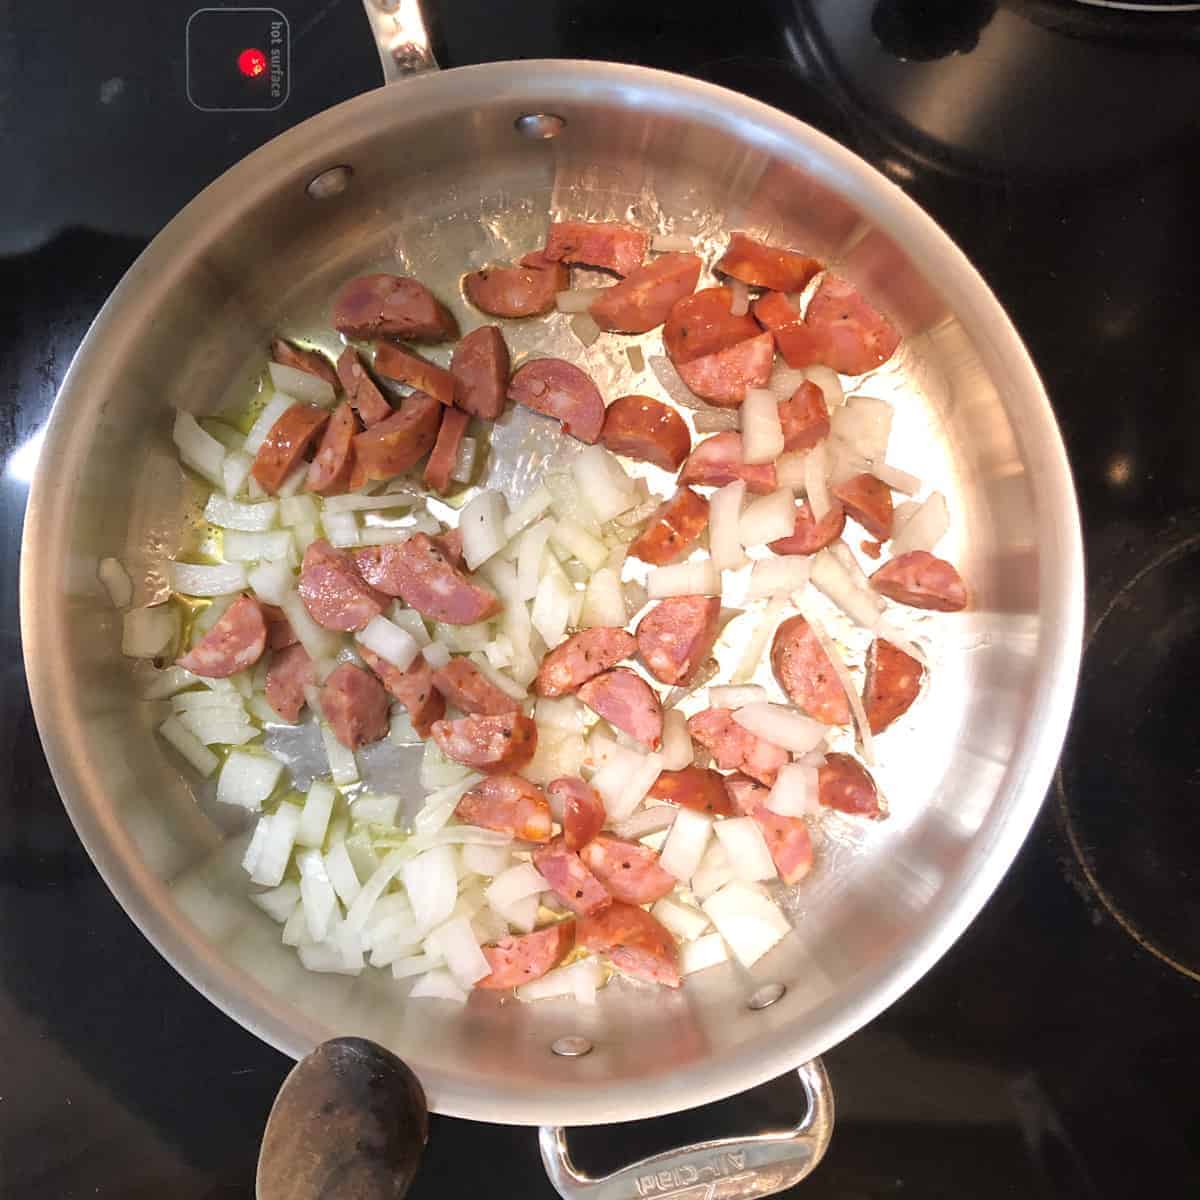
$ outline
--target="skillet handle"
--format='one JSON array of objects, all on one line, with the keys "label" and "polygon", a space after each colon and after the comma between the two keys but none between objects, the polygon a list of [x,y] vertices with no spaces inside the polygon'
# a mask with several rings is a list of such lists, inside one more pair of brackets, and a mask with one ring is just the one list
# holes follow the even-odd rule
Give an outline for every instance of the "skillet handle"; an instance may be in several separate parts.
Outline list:
[{"label": "skillet handle", "polygon": [[567,1145],[567,1130],[562,1127],[542,1127],[538,1135],[542,1158],[550,1180],[564,1200],[649,1200],[677,1196],[682,1200],[739,1200],[770,1195],[797,1184],[815,1169],[828,1147],[834,1124],[834,1103],[830,1082],[820,1059],[815,1059],[797,1069],[809,1109],[803,1119],[791,1129],[748,1137],[713,1140],[649,1157],[603,1177],[593,1178],[579,1171],[572,1162]]},{"label": "skillet handle", "polygon": [[417,73],[440,69],[431,48],[427,25],[419,0],[364,0],[364,5],[381,61],[385,83],[392,83]]}]

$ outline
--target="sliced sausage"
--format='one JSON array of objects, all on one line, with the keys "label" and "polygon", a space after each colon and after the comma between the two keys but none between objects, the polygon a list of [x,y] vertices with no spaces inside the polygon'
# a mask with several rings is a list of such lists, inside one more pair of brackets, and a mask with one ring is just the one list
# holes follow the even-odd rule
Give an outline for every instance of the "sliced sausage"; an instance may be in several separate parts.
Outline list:
[{"label": "sliced sausage", "polygon": [[335,669],[327,678],[320,694],[321,712],[341,744],[352,750],[382,739],[388,732],[388,699],[385,690],[374,675],[350,663],[344,663]]},{"label": "sliced sausage", "polygon": [[680,986],[678,948],[670,933],[651,914],[635,905],[614,901],[607,909],[580,918],[576,934],[577,944],[586,950],[607,955],[614,967],[633,977],[673,988]]},{"label": "sliced sausage", "polygon": [[452,528],[430,538],[433,544],[443,555],[448,562],[457,569],[463,569],[464,561],[462,545],[463,541],[462,532],[459,528]]},{"label": "sliced sausage", "polygon": [[491,968],[490,974],[475,982],[475,989],[500,990],[516,987],[537,979],[559,964],[573,948],[575,937],[575,920],[568,919],[527,934],[507,937],[492,945],[485,945],[481,949]]},{"label": "sliced sausage", "polygon": [[724,777],[724,786],[730,804],[733,810],[742,815],[749,816],[767,799],[770,789],[759,781],[741,772],[736,772]]},{"label": "sliced sausage", "polygon": [[348,346],[340,356],[337,363],[337,374],[348,400],[357,413],[364,426],[368,429],[391,417],[393,410],[367,371],[356,349]]},{"label": "sliced sausage", "polygon": [[805,380],[790,398],[779,403],[778,411],[783,432],[785,452],[811,449],[826,437],[830,431],[829,413],[822,390],[815,383]]},{"label": "sliced sausage", "polygon": [[957,571],[950,563],[924,551],[912,551],[889,561],[872,574],[869,581],[875,590],[894,601],[916,608],[947,612],[959,611],[966,607],[968,597],[965,586]]},{"label": "sliced sausage", "polygon": [[532,858],[534,866],[547,881],[560,900],[579,916],[586,916],[600,912],[612,904],[612,896],[583,864],[578,854],[567,848],[563,837],[557,837],[545,846],[534,851]]},{"label": "sliced sausage", "polygon": [[708,658],[719,631],[720,599],[715,597],[680,596],[661,600],[644,615],[635,631],[639,657],[656,680],[671,685],[686,684]]},{"label": "sliced sausage", "polygon": [[802,291],[809,281],[823,268],[818,260],[796,252],[767,245],[740,232],[733,232],[724,255],[716,264],[714,270],[750,285],[787,293]]},{"label": "sliced sausage", "polygon": [[805,323],[818,345],[821,355],[817,360],[842,374],[860,375],[881,365],[891,357],[899,344],[900,336],[891,323],[869,304],[850,283],[827,273],[808,306]]},{"label": "sliced sausage", "polygon": [[353,438],[359,431],[353,407],[348,401],[342,401],[334,411],[326,427],[314,458],[309,467],[305,486],[306,490],[322,495],[332,495],[347,491],[351,475]]},{"label": "sliced sausage", "polygon": [[541,789],[517,774],[498,774],[484,780],[463,795],[455,809],[456,816],[465,823],[492,830],[526,841],[544,843],[550,840],[552,821],[549,805]]},{"label": "sliced sausage", "polygon": [[454,625],[472,624],[495,615],[500,610],[500,602],[494,594],[463,574],[451,561],[445,547],[426,534],[418,533],[403,542],[363,548],[355,552],[354,562],[363,579],[386,595],[400,597],[410,607],[435,620]]},{"label": "sliced sausage", "polygon": [[315,621],[324,628],[347,632],[360,630],[385,607],[386,600],[361,577],[350,554],[333,548],[324,538],[311,542],[305,552],[299,579],[299,593],[306,608]]},{"label": "sliced sausage", "polygon": [[580,857],[584,864],[607,889],[616,901],[639,905],[651,903],[672,891],[678,881],[658,864],[658,852],[637,842],[626,841],[602,832],[580,851]]},{"label": "sliced sausage", "polygon": [[266,611],[274,606],[261,605],[267,618],[268,623],[267,644],[270,650],[281,650],[297,643],[298,639],[289,621],[280,612],[278,619]]},{"label": "sliced sausage", "polygon": [[431,733],[435,741],[447,757],[487,774],[506,774],[519,771],[532,759],[537,747],[537,728],[533,720],[518,711],[492,716],[467,716],[454,720],[439,720],[432,725]]},{"label": "sliced sausage", "polygon": [[354,438],[355,479],[359,486],[374,480],[388,480],[414,466],[434,446],[442,415],[442,405],[432,397],[415,391],[401,401],[399,409]]},{"label": "sliced sausage", "polygon": [[845,523],[845,511],[839,503],[832,503],[827,513],[818,521],[814,520],[809,502],[802,499],[796,503],[793,531],[791,535],[768,543],[768,548],[777,555],[812,555],[836,541],[842,534]]},{"label": "sliced sausage", "polygon": [[457,463],[459,450],[470,418],[465,411],[448,407],[443,413],[438,435],[423,472],[423,482],[431,489],[444,495],[451,486],[451,475]]},{"label": "sliced sausage", "polygon": [[641,265],[647,249],[648,237],[641,231],[614,223],[570,221],[551,223],[544,252],[547,259],[601,268],[625,277]]},{"label": "sliced sausage", "polygon": [[243,594],[229,606],[213,626],[189,652],[178,660],[178,665],[195,674],[209,678],[226,678],[254,665],[266,649],[267,624],[258,600]]},{"label": "sliced sausage", "polygon": [[305,688],[317,683],[311,660],[303,646],[297,643],[276,652],[271,659],[266,678],[265,691],[268,703],[281,718],[290,723],[297,721],[306,701]]},{"label": "sliced sausage", "polygon": [[776,630],[770,653],[771,666],[776,679],[794,704],[813,719],[827,725],[844,725],[850,723],[851,715],[848,699],[828,654],[804,616],[796,615],[782,622]]},{"label": "sliced sausage", "polygon": [[624,630],[610,627],[596,627],[573,635],[549,652],[542,660],[534,685],[536,693],[545,697],[557,697],[575,691],[591,679],[614,666],[623,659],[632,657],[636,649],[636,642],[633,636]]},{"label": "sliced sausage", "polygon": [[855,520],[875,538],[885,542],[892,536],[894,517],[892,497],[890,489],[872,474],[859,473],[833,486],[830,491],[843,505],[847,514]]},{"label": "sliced sausage", "polygon": [[271,357],[277,363],[299,370],[328,382],[337,392],[340,382],[339,377],[334,367],[323,354],[317,351],[299,347],[281,338],[274,338],[270,344]]},{"label": "sliced sausage", "polygon": [[774,784],[779,768],[789,760],[788,752],[755,736],[734,721],[731,709],[711,708],[693,715],[688,721],[688,729],[693,739],[709,750],[717,764],[723,770],[741,771],[769,787]]},{"label": "sliced sausage", "polygon": [[487,420],[495,420],[503,411],[510,370],[510,354],[499,327],[491,325],[480,327],[465,336],[456,346],[451,360],[450,371],[455,381],[455,405],[466,413]]},{"label": "sliced sausage", "polygon": [[616,728],[621,730],[651,750],[657,750],[661,743],[663,720],[661,704],[656,693],[645,680],[628,668],[618,667],[594,677],[578,689],[578,698]]},{"label": "sliced sausage", "polygon": [[413,352],[389,342],[378,345],[374,362],[374,370],[384,377],[404,383],[434,398],[441,404],[448,407],[454,403],[455,381],[451,372]]},{"label": "sliced sausage", "polygon": [[578,778],[562,777],[551,782],[546,789],[551,796],[561,801],[563,809],[562,825],[564,842],[568,850],[577,852],[599,834],[607,815],[602,800],[595,790]]},{"label": "sliced sausage", "polygon": [[887,814],[881,804],[876,785],[864,766],[849,754],[829,753],[818,771],[818,797],[821,805],[846,813],[878,819]]},{"label": "sliced sausage", "polygon": [[908,710],[919,695],[925,669],[919,661],[883,638],[875,638],[869,649],[866,662],[866,673],[862,698],[871,734],[879,734]]},{"label": "sliced sausage", "polygon": [[732,815],[733,809],[725,784],[725,777],[710,768],[691,765],[681,769],[661,772],[648,793],[649,797],[665,801],[703,813],[724,816]]},{"label": "sliced sausage", "polygon": [[450,662],[434,671],[433,684],[449,703],[467,714],[497,715],[518,710],[518,703],[488,680],[469,659],[460,656],[452,658]]},{"label": "sliced sausage", "polygon": [[757,336],[760,332],[759,326],[748,312],[738,317],[731,314],[733,295],[728,287],[709,287],[682,298],[673,306],[664,327],[663,340],[667,354],[676,366],[713,354]]},{"label": "sliced sausage", "polygon": [[643,395],[629,395],[617,399],[606,409],[600,440],[610,452],[640,461],[648,462],[670,472],[677,472],[687,457],[691,447],[690,433],[680,414],[662,402]]},{"label": "sliced sausage", "polygon": [[706,498],[686,487],[681,487],[652,514],[641,534],[630,543],[628,553],[638,559],[656,565],[665,565],[685,557],[697,543],[708,524],[709,514],[709,502]]},{"label": "sliced sausage", "polygon": [[462,284],[465,295],[474,306],[491,315],[507,318],[520,318],[551,312],[555,307],[557,293],[569,288],[569,273],[561,263],[549,260],[539,251],[523,257],[518,265],[486,268],[463,276]]},{"label": "sliced sausage", "polygon": [[677,366],[678,373],[690,391],[713,404],[724,407],[736,407],[744,402],[747,389],[765,386],[771,375],[775,351],[773,336],[768,333],[763,333],[724,349]]},{"label": "sliced sausage", "polygon": [[274,423],[257,452],[251,472],[256,481],[270,494],[275,494],[284,481],[301,463],[306,453],[321,433],[330,416],[326,410],[314,405],[296,403],[287,408]]},{"label": "sliced sausage", "polygon": [[773,812],[763,804],[758,804],[750,815],[761,831],[779,875],[785,884],[793,885],[808,874],[813,864],[813,848],[811,836],[807,822],[801,817],[784,816]]},{"label": "sliced sausage", "polygon": [[583,442],[593,444],[599,439],[604,422],[605,408],[600,392],[587,374],[572,364],[557,358],[541,358],[528,361],[517,370],[510,381],[507,394],[510,399],[536,412],[559,420],[565,432]]},{"label": "sliced sausage", "polygon": [[453,315],[417,279],[387,274],[372,274],[355,278],[345,284],[334,300],[333,322],[336,329],[349,337],[363,340],[392,336],[418,341],[441,341],[458,337],[458,327]]},{"label": "sliced sausage", "polygon": [[402,670],[359,643],[356,649],[366,664],[378,677],[390,695],[405,708],[415,731],[424,738],[429,738],[433,723],[444,718],[446,708],[445,699],[434,686],[432,669],[422,656],[418,656],[406,670]]},{"label": "sliced sausage", "polygon": [[648,265],[634,268],[622,282],[603,290],[590,306],[589,311],[594,321],[604,330],[628,333],[644,333],[664,323],[675,303],[695,290],[702,264],[696,255],[684,253],[668,253],[660,256]]},{"label": "sliced sausage", "polygon": [[756,494],[767,494],[777,489],[775,464],[746,465],[743,460],[742,441],[740,433],[730,431],[716,434],[700,442],[691,453],[679,477],[679,484],[720,487],[737,479],[742,479],[746,484],[747,490]]}]

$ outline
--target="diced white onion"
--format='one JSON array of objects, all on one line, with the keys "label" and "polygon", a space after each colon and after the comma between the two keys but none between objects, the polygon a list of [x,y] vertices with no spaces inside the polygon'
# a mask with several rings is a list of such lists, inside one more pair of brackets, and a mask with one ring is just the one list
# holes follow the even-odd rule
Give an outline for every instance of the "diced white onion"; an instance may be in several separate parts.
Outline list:
[{"label": "diced white onion", "polygon": [[830,661],[846,696],[858,733],[863,759],[869,767],[875,764],[873,740],[862,701],[854,682],[840,655],[823,626],[808,609],[802,607],[801,611]]},{"label": "diced white onion", "polygon": [[760,826],[750,817],[729,817],[716,824],[715,831],[725,850],[736,879],[752,882],[775,878],[777,874],[773,859]]},{"label": "diced white onion", "polygon": [[142,693],[142,699],[153,700],[166,698],[181,690],[202,682],[198,677],[180,666],[174,666],[155,672]]},{"label": "diced white onion", "polygon": [[538,785],[544,785],[559,777],[578,775],[586,757],[586,747],[582,735],[569,733],[553,727],[539,730],[538,744],[533,758],[521,772]]},{"label": "diced white onion", "polygon": [[786,706],[768,703],[757,702],[746,705],[734,710],[732,715],[735,722],[759,738],[774,745],[798,754],[807,753],[823,741],[828,727]]},{"label": "diced white onion", "polygon": [[322,739],[330,769],[330,774],[336,786],[343,787],[358,781],[359,775],[356,759],[353,752],[338,740],[329,725],[322,721],[320,728]]},{"label": "diced white onion", "polygon": [[948,530],[949,522],[948,510],[944,496],[938,492],[933,492],[895,533],[890,551],[894,557],[917,550],[932,551]]},{"label": "diced white onion", "polygon": [[309,468],[309,462],[302,461],[284,480],[277,489],[276,495],[282,499],[292,497],[301,491],[306,481]]},{"label": "diced white onion", "polygon": [[128,610],[122,617],[122,655],[134,658],[152,658],[164,653],[177,636],[179,619],[176,609],[164,604],[152,607]]},{"label": "diced white onion", "polygon": [[782,765],[764,804],[771,811],[784,817],[800,817],[808,815],[815,815],[819,812],[818,795],[818,772],[817,767],[797,762]]},{"label": "diced white onion", "polygon": [[160,735],[180,753],[202,776],[207,777],[217,769],[220,760],[175,717],[168,717],[158,728]]},{"label": "diced white onion", "polygon": [[430,644],[431,638],[420,614],[412,609],[404,608],[398,599],[392,605],[388,613],[389,619],[396,625],[402,628],[412,636],[420,646],[424,647]]},{"label": "diced white onion", "polygon": [[574,997],[577,1003],[588,1005],[595,1004],[595,992],[602,983],[601,967],[597,959],[590,956],[566,966],[555,968],[539,978],[517,987],[516,994],[519,1000],[529,1002],[558,997]]},{"label": "diced white onion", "polygon": [[593,345],[598,339],[602,331],[598,324],[588,312],[582,312],[572,317],[569,323],[571,330],[579,341],[585,348]]},{"label": "diced white onion", "polygon": [[491,966],[481,951],[473,933],[468,918],[459,916],[445,922],[432,932],[427,940],[427,946],[444,957],[447,969],[461,987],[467,988],[491,973]]},{"label": "diced white onion", "polygon": [[604,523],[629,510],[636,503],[637,495],[634,483],[614,456],[600,444],[585,446],[572,460],[571,471],[580,492],[600,522]]},{"label": "diced white onion", "polygon": [[922,483],[920,478],[887,463],[879,461],[870,462],[867,469],[878,479],[891,489],[907,495],[914,495],[921,489]]},{"label": "diced white onion", "polygon": [[282,764],[272,757],[247,751],[235,750],[228,755],[219,775],[216,797],[219,802],[240,806],[250,811],[258,811],[274,789],[282,771]]},{"label": "diced white onion", "polygon": [[739,524],[746,488],[744,481],[734,480],[717,490],[710,498],[709,511],[709,543],[712,565],[718,571],[738,569],[746,560],[739,537]]},{"label": "diced white onion", "polygon": [[710,843],[698,870],[693,874],[689,888],[698,900],[703,901],[728,883],[733,877],[733,871],[723,846],[719,841],[714,840]]},{"label": "diced white onion", "polygon": [[301,900],[304,908],[309,934],[316,941],[323,941],[330,930],[331,923],[337,910],[337,897],[328,876],[323,856],[318,850],[310,849],[296,854],[296,862],[300,872]]},{"label": "diced white onion", "polygon": [[401,797],[388,793],[365,792],[356,797],[351,805],[351,814],[354,821],[385,826],[395,826]]},{"label": "diced white onion", "polygon": [[746,464],[755,465],[773,463],[784,451],[785,443],[776,394],[766,389],[748,388],[741,409],[741,423],[743,460]]},{"label": "diced white onion", "polygon": [[545,486],[540,486],[506,517],[504,524],[504,534],[507,539],[511,539],[536,520],[552,506],[553,496]]},{"label": "diced white onion", "polygon": [[819,387],[823,394],[827,408],[831,412],[844,403],[844,392],[839,375],[831,368],[821,365],[813,365],[803,369],[805,378]]},{"label": "diced white onion", "polygon": [[485,490],[473,498],[463,509],[460,516],[459,529],[462,535],[463,555],[467,568],[473,571],[504,547],[508,539],[503,527],[509,510],[503,496],[499,491]]},{"label": "diced white onion", "polygon": [[680,949],[679,967],[681,975],[687,976],[727,961],[728,953],[724,940],[719,933],[714,932],[698,938],[694,941],[685,943]]},{"label": "diced white onion", "polygon": [[425,742],[419,776],[419,782],[424,789],[431,791],[445,787],[461,780],[472,774],[470,768],[447,758],[432,738]]},{"label": "diced white onion", "polygon": [[540,894],[550,889],[546,881],[531,863],[526,862],[515,865],[498,875],[484,891],[488,903],[499,909],[503,909],[527,896]]},{"label": "diced white onion", "polygon": [[556,307],[558,312],[570,314],[585,313],[593,302],[605,288],[596,287],[573,289],[561,291],[556,294]]},{"label": "diced white onion", "polygon": [[353,512],[367,510],[374,511],[412,507],[418,502],[419,494],[409,491],[400,491],[377,494],[350,493],[326,498],[321,505],[324,512]]},{"label": "diced white onion", "polygon": [[320,848],[324,842],[336,795],[335,789],[328,783],[323,781],[314,781],[311,785],[303,805],[299,827],[296,834],[296,840],[299,845],[314,848]]},{"label": "diced white onion", "polygon": [[496,910],[497,914],[504,920],[506,924],[520,933],[529,933],[536,927],[539,904],[539,897],[535,895],[530,895],[516,902],[504,910]]},{"label": "diced white onion", "polygon": [[748,601],[776,595],[790,595],[807,587],[812,568],[811,556],[795,555],[758,559],[753,566],[747,586],[746,597]]},{"label": "diced white onion", "polygon": [[332,660],[343,642],[335,632],[324,629],[312,618],[297,591],[289,588],[276,602],[283,611],[295,635],[314,663]]},{"label": "diced white onion", "polygon": [[276,561],[261,564],[248,572],[247,581],[251,589],[260,600],[281,607],[285,597],[294,590],[295,576],[287,563]]},{"label": "diced white onion", "polygon": [[531,611],[532,624],[548,647],[556,646],[564,637],[570,615],[571,597],[574,590],[562,572],[558,570],[545,575],[539,585]]},{"label": "diced white onion", "polygon": [[259,737],[260,731],[244,717],[232,718],[226,710],[200,710],[180,714],[178,718],[181,724],[205,745],[242,745]]},{"label": "diced white onion", "polygon": [[241,719],[244,715],[244,703],[239,693],[231,691],[206,692],[189,692],[173,697],[171,702],[173,711],[179,714],[206,709],[220,712],[231,719]]},{"label": "diced white onion", "polygon": [[636,752],[620,748],[605,765],[592,776],[591,785],[601,796],[609,818],[617,822],[629,817],[642,801],[662,770],[662,760],[658,754],[642,755]]},{"label": "diced white onion", "polygon": [[460,854],[464,871],[489,878],[499,876],[511,863],[511,849],[507,846],[491,846],[475,844],[467,844],[462,847]]},{"label": "diced white onion", "polygon": [[222,528],[250,532],[263,532],[273,528],[279,516],[279,503],[274,500],[246,504],[231,500],[214,492],[210,496],[204,510],[204,516],[207,521]]},{"label": "diced white onion", "polygon": [[636,841],[670,828],[674,821],[677,811],[676,806],[666,803],[661,803],[638,809],[630,816],[622,821],[614,822],[612,828],[618,837],[627,840]]},{"label": "diced white onion", "polygon": [[170,562],[167,567],[173,591],[196,597],[205,597],[225,595],[243,590],[247,585],[246,571],[241,563],[211,565]]},{"label": "diced white onion", "polygon": [[804,488],[814,521],[820,521],[827,515],[831,508],[827,479],[828,462],[827,441],[821,441],[806,454],[804,461]]},{"label": "diced white onion", "polygon": [[448,647],[438,642],[432,642],[422,650],[422,656],[430,667],[435,670],[442,668],[450,662],[452,655]]},{"label": "diced white onion", "polygon": [[704,902],[703,907],[723,939],[743,967],[749,967],[782,939],[791,929],[785,916],[761,888],[735,881],[727,884]]},{"label": "diced white onion", "polygon": [[231,499],[237,496],[247,485],[254,462],[253,457],[240,449],[228,452],[222,465],[222,478],[225,495]]},{"label": "diced white onion", "polygon": [[852,396],[839,408],[830,415],[831,436],[841,440],[863,459],[880,462],[885,461],[893,416],[892,406],[885,401],[874,397]]},{"label": "diced white onion", "polygon": [[[414,975],[421,975],[441,967],[443,961],[439,955],[422,953],[418,955],[400,957],[393,960],[390,965],[393,978],[398,979],[408,978]],[[452,977],[447,972],[446,977],[455,988]]]},{"label": "diced white onion", "polygon": [[259,827],[266,826],[265,835],[250,873],[252,882],[263,886],[274,887],[282,883],[294,846],[302,811],[294,805],[285,803],[279,805],[274,813],[260,818]]},{"label": "diced white onion", "polygon": [[871,629],[877,624],[883,605],[882,598],[869,589],[857,586],[853,577],[835,555],[823,550],[813,557],[810,579],[813,585],[826,596],[849,617],[864,628]]},{"label": "diced white onion", "polygon": [[681,806],[677,812],[673,824],[660,853],[659,866],[683,882],[690,880],[700,866],[712,832],[714,822],[710,816]]},{"label": "diced white onion", "polygon": [[719,596],[721,592],[721,577],[710,558],[667,566],[657,567],[649,572],[647,580],[647,591],[650,599],[659,599],[680,596]]},{"label": "diced white onion", "polygon": [[346,975],[359,975],[363,968],[361,951],[339,940],[336,944],[328,942],[319,944],[301,943],[297,948],[298,957],[306,970],[316,973],[328,973]]},{"label": "diced white onion", "polygon": [[662,743],[660,753],[664,770],[681,770],[692,764],[694,757],[694,746],[686,725],[686,718],[682,712],[677,709],[671,709],[664,713],[663,724]]},{"label": "diced white onion", "polygon": [[601,568],[592,575],[586,587],[580,621],[582,628],[609,627],[622,627],[626,622],[626,610],[623,586],[617,572],[609,568]]},{"label": "diced white onion", "polygon": [[100,559],[97,572],[98,578],[108,593],[111,603],[118,609],[127,607],[131,603],[133,592],[132,580],[120,561],[112,556]]},{"label": "diced white onion", "polygon": [[710,927],[710,920],[701,910],[670,897],[664,897],[655,903],[650,911],[653,916],[678,939],[686,942],[694,940]]},{"label": "diced white onion", "polygon": [[324,510],[321,516],[321,524],[331,545],[338,548],[349,548],[360,544],[360,532],[356,515],[352,512]]},{"label": "diced white onion", "polygon": [[421,648],[410,634],[382,615],[376,615],[355,637],[358,642],[402,671],[406,671],[421,653]]},{"label": "diced white onion", "polygon": [[388,853],[373,873],[364,884],[358,896],[347,912],[345,923],[348,930],[352,932],[361,932],[365,927],[377,903],[393,880],[407,863],[413,861],[406,850],[393,850]]},{"label": "diced white onion", "polygon": [[277,561],[287,559],[292,552],[293,542],[291,533],[286,530],[256,533],[250,533],[234,530],[227,530],[223,540],[223,553],[228,562],[242,562]]},{"label": "diced white onion", "polygon": [[609,555],[608,547],[574,520],[564,517],[556,522],[550,534],[551,540],[564,551],[576,558],[591,570],[595,571],[604,565]]},{"label": "diced white onion", "polygon": [[296,400],[324,407],[332,406],[336,395],[335,390],[328,381],[310,373],[281,363],[271,362],[268,367],[272,383],[277,391],[285,394]]},{"label": "diced white onion", "polygon": [[709,688],[707,694],[709,707],[738,709],[748,705],[767,702],[768,694],[765,688],[759,685],[728,685]]},{"label": "diced white onion", "polygon": [[450,479],[456,482],[467,483],[471,480],[474,470],[478,444],[476,439],[472,437],[463,437],[460,442],[456,456],[456,460],[450,474]]},{"label": "diced white onion", "polygon": [[183,462],[217,487],[224,487],[223,465],[226,452],[224,446],[204,430],[190,413],[177,411],[173,429],[173,439]]},{"label": "diced white onion", "polygon": [[750,298],[748,285],[742,281],[731,277],[727,282],[732,294],[730,309],[730,315],[737,317],[744,316],[749,310],[749,304]]},{"label": "diced white onion", "polygon": [[[731,683],[740,685],[748,682],[754,675],[764,652],[767,642],[773,634],[781,614],[787,603],[787,598],[779,594],[772,596],[745,643],[742,655],[731,676]],[[753,619],[748,615],[740,619],[748,621]]]},{"label": "diced white onion", "polygon": [[295,402],[291,397],[275,391],[262,409],[247,434],[243,447],[244,452],[252,456],[257,454],[274,424]]},{"label": "diced white onion", "polygon": [[741,514],[738,526],[738,537],[744,546],[760,546],[791,535],[794,529],[795,509],[794,496],[790,488],[780,488],[767,495],[759,497],[747,504]]},{"label": "diced white onion", "polygon": [[486,680],[506,695],[515,700],[522,701],[528,697],[527,689],[490,664],[485,654],[477,652],[471,654],[471,660]]},{"label": "diced white onion", "polygon": [[810,451],[804,450],[786,452],[780,455],[775,464],[776,470],[776,481],[779,486],[798,491],[806,491],[806,466]]},{"label": "diced white onion", "polygon": [[453,910],[457,897],[457,877],[454,851],[449,845],[435,847],[404,863],[401,869],[402,878],[418,925],[425,929],[431,929],[449,918]]},{"label": "diced white onion", "polygon": [[249,899],[279,924],[284,924],[300,902],[300,892],[298,884],[292,881],[288,881],[267,891],[253,894]]}]

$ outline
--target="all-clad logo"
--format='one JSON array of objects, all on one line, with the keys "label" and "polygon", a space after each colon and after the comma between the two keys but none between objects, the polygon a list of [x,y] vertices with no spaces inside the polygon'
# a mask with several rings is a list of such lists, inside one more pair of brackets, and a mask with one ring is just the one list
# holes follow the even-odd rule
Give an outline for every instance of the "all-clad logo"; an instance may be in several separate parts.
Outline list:
[{"label": "all-clad logo", "polygon": [[685,1193],[699,1200],[710,1200],[715,1193],[717,1180],[726,1178],[745,1170],[746,1158],[745,1152],[725,1151],[704,1162],[689,1162],[651,1174],[639,1176],[634,1185],[638,1197],[667,1197]]}]

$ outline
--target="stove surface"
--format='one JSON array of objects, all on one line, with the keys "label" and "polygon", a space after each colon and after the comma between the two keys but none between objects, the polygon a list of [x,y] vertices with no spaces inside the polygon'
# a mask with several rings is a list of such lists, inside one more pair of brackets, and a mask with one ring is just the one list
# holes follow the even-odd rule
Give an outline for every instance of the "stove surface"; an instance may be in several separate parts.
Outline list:
[{"label": "stove surface", "polygon": [[[758,0],[666,6],[615,0],[430,0],[443,65],[539,56],[604,58],[672,69],[746,92],[824,129],[888,174],[948,230],[993,287],[1031,349],[1063,429],[1079,489],[1089,563],[1089,637],[1077,710],[1059,778],[1017,862],[970,930],[916,988],[826,1058],[839,1108],[832,1149],[802,1191],[812,1197],[1126,1197],[1152,1176],[1193,1194],[1200,1183],[1200,1037],[1200,753],[1188,691],[1199,667],[1200,425],[1200,272],[1200,25],[1181,6],[1082,4],[1067,0]],[[196,8],[170,1],[88,6],[43,0],[10,11],[0,50],[0,93],[10,173],[0,198],[3,406],[0,412],[3,676],[0,741],[9,763],[0,820],[0,1192],[8,1199],[92,1196],[203,1200],[250,1196],[260,1130],[289,1063],[213,1009],[159,957],[109,896],[68,822],[41,755],[21,668],[16,586],[21,522],[41,428],[72,353],[105,297],[148,240],[203,184],[272,135],[382,79],[360,0],[279,3],[278,42],[270,23],[187,30]],[[411,1195],[552,1196],[531,1131],[434,1118],[427,1157]],[[787,1078],[743,1097],[660,1121],[579,1131],[571,1140],[580,1165],[599,1171],[676,1143],[791,1124],[799,1089]],[[263,50],[262,71],[230,74],[245,49]]]}]

